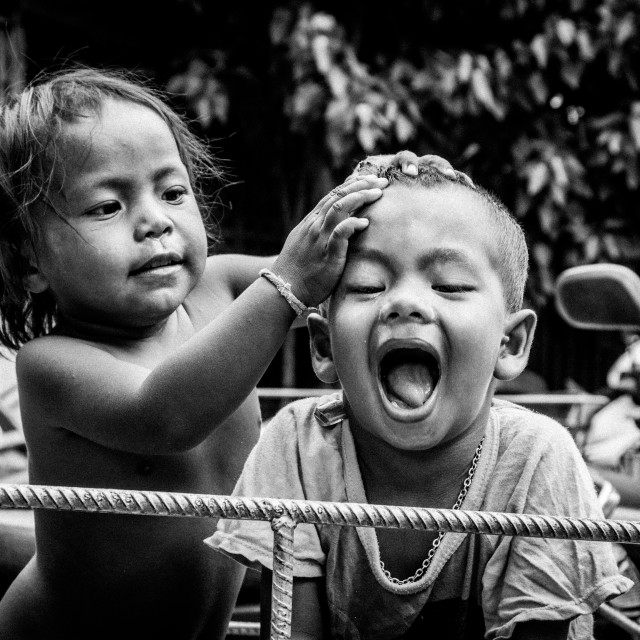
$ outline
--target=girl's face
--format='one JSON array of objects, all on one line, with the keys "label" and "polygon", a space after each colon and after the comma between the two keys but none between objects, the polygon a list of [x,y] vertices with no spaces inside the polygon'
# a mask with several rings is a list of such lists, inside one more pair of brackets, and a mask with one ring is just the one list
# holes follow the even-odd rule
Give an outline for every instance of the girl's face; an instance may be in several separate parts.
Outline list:
[{"label": "girl's face", "polygon": [[49,208],[42,212],[42,236],[37,248],[37,267],[39,274],[57,302],[60,317],[67,320],[125,329],[151,326],[168,318],[186,298],[203,273],[207,252],[206,233],[187,173],[170,129],[157,113],[142,105],[108,98],[99,115],[86,117],[66,127],[56,173],[63,187],[48,196],[62,218]]}]

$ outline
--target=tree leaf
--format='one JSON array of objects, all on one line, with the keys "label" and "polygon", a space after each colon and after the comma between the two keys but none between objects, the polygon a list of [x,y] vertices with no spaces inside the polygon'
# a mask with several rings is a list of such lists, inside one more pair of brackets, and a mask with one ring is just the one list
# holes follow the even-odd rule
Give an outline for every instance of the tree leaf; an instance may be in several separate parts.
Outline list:
[{"label": "tree leaf", "polygon": [[547,39],[544,34],[537,34],[532,40],[530,46],[531,51],[536,59],[536,60],[541,68],[545,68],[547,66],[548,56],[548,50]]},{"label": "tree leaf", "polygon": [[572,19],[564,18],[558,20],[556,24],[556,33],[560,41],[564,47],[567,47],[573,43],[576,35],[576,26]]},{"label": "tree leaf", "polygon": [[548,183],[549,177],[549,171],[547,165],[543,162],[535,162],[528,172],[528,179],[527,192],[531,195],[535,195],[541,191],[544,186]]},{"label": "tree leaf", "polygon": [[398,140],[401,144],[408,142],[415,133],[415,129],[413,125],[409,119],[401,113],[399,113],[395,121],[395,126],[396,136]]},{"label": "tree leaf", "polygon": [[470,81],[471,75],[473,68],[473,57],[467,52],[463,52],[459,58],[457,69],[457,77],[461,83],[467,83]]}]

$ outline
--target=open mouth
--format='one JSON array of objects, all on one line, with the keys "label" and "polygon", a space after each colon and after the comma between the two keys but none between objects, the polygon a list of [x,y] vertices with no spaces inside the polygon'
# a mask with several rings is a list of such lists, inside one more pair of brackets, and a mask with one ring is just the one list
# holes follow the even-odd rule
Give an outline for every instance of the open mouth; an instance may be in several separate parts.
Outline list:
[{"label": "open mouth", "polygon": [[383,391],[388,401],[396,407],[406,409],[416,409],[422,407],[432,395],[440,377],[440,371],[436,358],[430,353],[420,348],[396,348],[385,354],[380,363],[380,380]]}]

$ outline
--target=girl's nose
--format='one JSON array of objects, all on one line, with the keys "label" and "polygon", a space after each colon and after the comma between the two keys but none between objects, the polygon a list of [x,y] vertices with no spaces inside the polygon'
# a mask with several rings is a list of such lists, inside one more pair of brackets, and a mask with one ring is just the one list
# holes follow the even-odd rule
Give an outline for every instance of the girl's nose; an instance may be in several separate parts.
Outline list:
[{"label": "girl's nose", "polygon": [[148,238],[159,238],[172,232],[174,225],[173,221],[162,209],[162,205],[154,202],[142,205],[139,208],[136,223],[135,236],[138,241]]},{"label": "girl's nose", "polygon": [[387,323],[406,321],[425,323],[433,322],[435,318],[435,311],[432,302],[432,296],[425,292],[425,285],[408,284],[391,293],[381,307],[379,316],[381,321]]}]

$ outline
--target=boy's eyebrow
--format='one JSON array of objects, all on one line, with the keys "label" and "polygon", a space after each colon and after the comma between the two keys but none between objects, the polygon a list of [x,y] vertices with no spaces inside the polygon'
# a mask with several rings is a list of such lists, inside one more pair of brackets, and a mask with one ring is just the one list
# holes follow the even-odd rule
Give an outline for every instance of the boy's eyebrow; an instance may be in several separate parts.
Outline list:
[{"label": "boy's eyebrow", "polygon": [[[462,265],[471,265],[470,257],[462,250],[451,247],[436,247],[426,252],[420,257],[419,266],[422,270],[434,264],[445,264],[456,263]],[[350,250],[349,259],[353,258],[381,263],[386,266],[390,266],[392,261],[388,253],[377,248],[364,246],[355,246]]]}]

